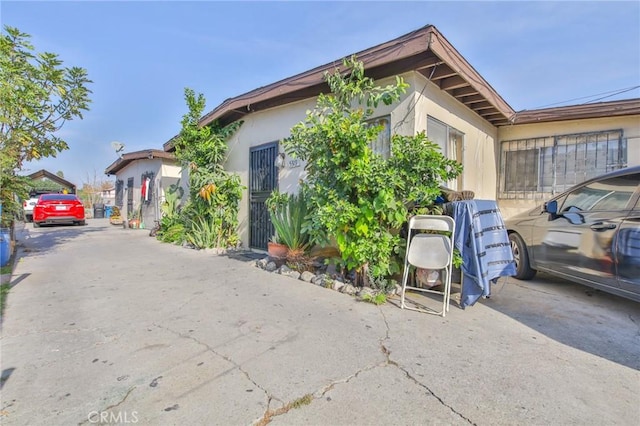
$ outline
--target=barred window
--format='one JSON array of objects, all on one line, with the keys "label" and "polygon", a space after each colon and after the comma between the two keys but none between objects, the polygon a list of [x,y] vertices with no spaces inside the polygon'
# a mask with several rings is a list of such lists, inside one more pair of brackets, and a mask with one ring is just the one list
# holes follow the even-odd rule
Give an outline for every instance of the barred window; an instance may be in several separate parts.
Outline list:
[{"label": "barred window", "polygon": [[624,168],[627,162],[627,145],[622,130],[609,130],[608,131],[552,136],[501,142],[501,174],[499,195],[500,199],[543,199],[566,190],[574,185],[612,170]]}]

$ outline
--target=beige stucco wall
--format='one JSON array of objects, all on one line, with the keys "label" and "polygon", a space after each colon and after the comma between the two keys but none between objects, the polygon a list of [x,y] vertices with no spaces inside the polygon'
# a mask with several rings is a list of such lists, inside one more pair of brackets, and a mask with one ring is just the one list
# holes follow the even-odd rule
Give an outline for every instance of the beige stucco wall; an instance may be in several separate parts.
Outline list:
[{"label": "beige stucco wall", "polygon": [[[627,166],[640,165],[640,116],[636,116],[614,117],[565,121],[557,122],[528,124],[500,127],[498,131],[498,138],[499,142],[496,149],[496,156],[500,155],[499,143],[503,141],[525,139],[537,137],[552,136],[580,133],[623,129],[623,137],[627,139]],[[506,218],[527,210],[540,204],[540,201],[526,200],[498,200],[502,214]],[[500,164],[498,162],[495,170],[499,169]]]},{"label": "beige stucco wall", "polygon": [[[248,188],[249,184],[249,172],[250,148],[273,142],[277,142],[289,136],[290,129],[297,123],[304,119],[306,111],[314,107],[316,99],[311,99],[250,114],[243,118],[244,122],[237,132],[231,137],[228,143],[229,149],[225,169],[231,172],[237,173],[240,177],[242,185]],[[239,208],[239,233],[243,247],[249,247],[249,192],[245,188]],[[297,192],[297,183],[303,171],[303,167],[287,167],[279,171],[279,184],[281,192]],[[283,153],[283,146],[278,149]],[[286,163],[289,163],[290,158],[286,158]]]},{"label": "beige stucco wall", "polygon": [[[463,188],[476,192],[476,198],[495,199],[496,193],[497,165],[497,156],[495,152],[497,129],[418,73],[412,72],[401,75],[410,86],[398,103],[390,106],[382,105],[375,111],[374,117],[390,116],[391,133],[410,135],[426,130],[428,114],[464,133],[463,168]],[[228,157],[225,167],[228,171],[238,173],[244,186],[249,186],[249,148],[281,140],[289,136],[290,128],[305,119],[306,111],[312,109],[316,103],[316,98],[306,100],[250,114],[244,117],[244,123],[236,134],[230,139]],[[304,178],[304,164],[300,163],[297,167],[290,167],[291,158],[286,157],[285,162],[287,166],[279,171],[279,188],[281,192],[297,193],[299,181]],[[249,193],[245,189],[239,211],[239,234],[244,248],[249,246]],[[395,77],[378,81],[379,86],[394,83]],[[284,151],[280,145],[280,152]]]},{"label": "beige stucco wall", "polygon": [[[161,178],[164,177],[175,178],[180,179],[180,185],[183,189],[184,193],[182,194],[188,194],[188,178],[186,179],[183,178],[182,169],[175,161],[164,160],[160,168],[160,172],[157,174],[156,181],[158,184],[157,188],[159,189],[158,195],[160,203],[164,202],[165,193],[168,189],[161,184]],[[183,200],[186,200],[186,196],[183,196]]]},{"label": "beige stucco wall", "polygon": [[[427,130],[427,117],[431,116],[464,134],[462,160],[463,169],[462,182],[463,189],[474,191],[477,199],[496,199],[500,166],[500,141],[505,140],[622,128],[628,141],[628,165],[640,164],[640,117],[599,119],[511,126],[498,129],[472,111],[416,71],[401,75],[410,87],[397,105],[379,107],[373,117],[391,116],[391,133],[410,135]],[[238,173],[244,186],[249,185],[249,148],[281,140],[289,136],[290,129],[305,118],[306,112],[315,106],[316,98],[302,101],[264,111],[248,114],[238,132],[230,139],[228,158],[225,166],[227,170]],[[281,192],[297,193],[299,181],[304,178],[304,164],[293,165],[287,156],[285,160],[286,167],[279,170],[279,188]],[[239,211],[239,233],[243,246],[248,247],[249,239],[249,193],[245,189]],[[498,200],[504,218],[534,206],[535,202]],[[393,83],[394,78],[378,81],[379,86]],[[283,146],[278,149],[283,153]]]},{"label": "beige stucco wall", "polygon": [[418,99],[415,110],[415,132],[427,131],[427,117],[430,116],[456,129],[464,134],[462,163],[463,167],[462,182],[462,189],[474,191],[477,199],[495,199],[497,184],[497,164],[498,158],[495,151],[497,132],[496,128],[464,105],[418,73],[413,73],[412,79],[414,90]]},{"label": "beige stucco wall", "polygon": [[[238,131],[229,141],[228,157],[225,166],[227,170],[238,174],[244,187],[249,187],[249,166],[250,148],[273,142],[280,141],[290,135],[290,129],[296,124],[304,120],[307,112],[316,106],[316,97],[306,100],[250,114],[244,117],[244,122]],[[413,113],[416,95],[413,89],[413,73],[403,75],[412,86],[402,98],[399,103],[391,106],[381,105],[376,111],[373,117],[391,116],[391,131],[400,134],[412,134],[415,126]],[[304,163],[299,162],[292,167],[292,159],[288,155],[285,159],[286,166],[279,170],[279,191],[284,192],[295,193],[298,189],[299,183],[305,176]],[[239,234],[244,248],[249,246],[249,202],[248,191],[245,190],[239,207]],[[385,85],[394,82],[395,78],[380,80],[378,84]],[[285,152],[281,144],[278,151]]]}]

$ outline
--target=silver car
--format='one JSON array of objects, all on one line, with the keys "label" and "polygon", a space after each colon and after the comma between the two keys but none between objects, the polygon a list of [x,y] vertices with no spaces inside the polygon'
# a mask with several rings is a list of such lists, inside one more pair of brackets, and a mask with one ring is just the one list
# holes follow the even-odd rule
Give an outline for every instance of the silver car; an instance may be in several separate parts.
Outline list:
[{"label": "silver car", "polygon": [[640,201],[640,165],[608,173],[575,186],[541,206],[513,217],[505,221],[517,269],[516,279],[531,280],[538,270],[588,286],[635,300],[640,302]]}]

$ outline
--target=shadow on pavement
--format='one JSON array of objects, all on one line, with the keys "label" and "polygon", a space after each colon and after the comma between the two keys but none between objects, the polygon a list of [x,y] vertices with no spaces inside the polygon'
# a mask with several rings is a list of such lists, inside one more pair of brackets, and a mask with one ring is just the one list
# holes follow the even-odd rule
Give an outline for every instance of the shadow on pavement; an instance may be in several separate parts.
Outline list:
[{"label": "shadow on pavement", "polygon": [[230,251],[223,255],[231,259],[240,261],[245,262],[250,262],[262,259],[268,256],[264,253],[253,252],[249,250],[240,250],[236,251]]},{"label": "shadow on pavement", "polygon": [[49,251],[60,244],[85,234],[105,232],[107,228],[101,227],[69,225],[63,225],[43,226],[39,228],[37,232],[28,224],[21,229],[16,229],[16,239],[17,243],[16,262],[21,258],[43,253]]},{"label": "shadow on pavement", "polygon": [[9,288],[13,288],[14,287],[29,276],[32,274],[27,273],[25,274],[21,274],[18,276],[11,276],[11,278],[8,284],[9,284]]},{"label": "shadow on pavement", "polygon": [[561,343],[640,371],[640,347],[637,340],[640,335],[640,304],[636,302],[540,273],[535,280],[525,282],[512,278],[504,279],[493,287],[491,297],[478,302],[506,315],[548,337]]},{"label": "shadow on pavement", "polygon": [[7,368],[3,370],[2,371],[0,378],[0,390],[2,389],[5,383],[9,378],[12,374],[14,372],[15,368]]}]

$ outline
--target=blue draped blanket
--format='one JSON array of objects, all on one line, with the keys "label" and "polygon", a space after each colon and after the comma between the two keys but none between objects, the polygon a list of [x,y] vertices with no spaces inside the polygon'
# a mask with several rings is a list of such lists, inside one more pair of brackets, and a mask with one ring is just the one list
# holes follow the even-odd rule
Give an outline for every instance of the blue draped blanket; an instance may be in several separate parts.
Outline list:
[{"label": "blue draped blanket", "polygon": [[481,297],[488,297],[491,291],[490,284],[495,283],[500,276],[512,276],[516,274],[516,269],[508,237],[502,217],[495,201],[489,200],[464,200],[445,204],[445,213],[454,218],[456,225],[456,233],[454,241],[454,245],[461,253],[464,263],[461,271],[463,275],[460,305],[463,309],[474,304]]}]

